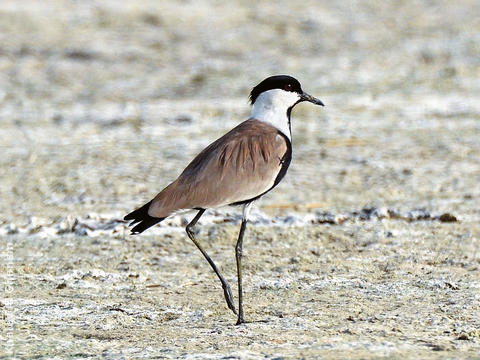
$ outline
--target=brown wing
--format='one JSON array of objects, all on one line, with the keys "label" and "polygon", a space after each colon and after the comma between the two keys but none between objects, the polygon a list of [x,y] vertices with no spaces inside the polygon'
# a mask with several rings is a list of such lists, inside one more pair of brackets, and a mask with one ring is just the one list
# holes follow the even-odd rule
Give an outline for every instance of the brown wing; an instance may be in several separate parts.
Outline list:
[{"label": "brown wing", "polygon": [[252,199],[264,193],[274,186],[278,175],[283,170],[283,175],[287,169],[284,163],[286,153],[290,154],[286,137],[280,134],[275,127],[254,119],[249,119],[239,125],[207,147],[198,155],[192,161],[178,178],[155,197],[149,209],[148,214],[154,217],[165,217],[178,210],[184,209],[217,207]]}]

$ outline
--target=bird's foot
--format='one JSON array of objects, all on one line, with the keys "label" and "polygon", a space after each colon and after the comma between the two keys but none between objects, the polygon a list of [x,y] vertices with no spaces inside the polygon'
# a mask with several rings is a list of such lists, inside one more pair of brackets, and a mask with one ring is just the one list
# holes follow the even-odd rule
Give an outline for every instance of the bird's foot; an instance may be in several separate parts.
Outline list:
[{"label": "bird's foot", "polygon": [[245,322],[243,314],[239,314],[236,324],[236,325],[240,325],[245,323]]},{"label": "bird's foot", "polygon": [[228,308],[232,310],[235,315],[237,315],[237,312],[235,306],[232,292],[230,287],[228,283],[224,283],[222,287],[223,287],[225,299],[227,303]]}]

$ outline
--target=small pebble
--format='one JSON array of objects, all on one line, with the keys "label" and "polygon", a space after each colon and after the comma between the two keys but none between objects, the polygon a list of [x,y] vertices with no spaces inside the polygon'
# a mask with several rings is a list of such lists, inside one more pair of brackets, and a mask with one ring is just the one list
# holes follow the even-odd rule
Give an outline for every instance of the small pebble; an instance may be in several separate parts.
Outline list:
[{"label": "small pebble", "polygon": [[442,222],[457,222],[457,218],[453,215],[449,213],[445,213],[441,215],[440,214],[439,221]]}]

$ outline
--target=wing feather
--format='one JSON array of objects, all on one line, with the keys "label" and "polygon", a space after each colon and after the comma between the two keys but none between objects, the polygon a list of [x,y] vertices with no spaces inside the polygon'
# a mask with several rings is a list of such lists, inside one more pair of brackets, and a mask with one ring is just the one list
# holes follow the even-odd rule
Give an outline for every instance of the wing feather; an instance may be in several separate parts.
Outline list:
[{"label": "wing feather", "polygon": [[236,127],[213,143],[208,146],[192,160],[179,177],[156,196],[152,202],[148,214],[155,217],[165,217],[178,210],[196,208],[211,208],[241,202],[257,197],[273,187],[278,175],[284,166],[280,161],[290,150],[287,138],[279,135],[279,131],[270,125],[254,119],[249,119]]}]

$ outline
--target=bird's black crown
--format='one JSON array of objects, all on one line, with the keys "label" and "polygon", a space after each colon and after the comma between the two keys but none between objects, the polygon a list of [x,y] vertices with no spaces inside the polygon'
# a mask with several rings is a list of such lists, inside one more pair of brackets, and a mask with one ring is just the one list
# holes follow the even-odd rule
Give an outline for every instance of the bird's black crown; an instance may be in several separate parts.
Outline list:
[{"label": "bird's black crown", "polygon": [[249,98],[252,105],[259,95],[264,92],[269,90],[276,89],[281,89],[287,91],[295,92],[301,94],[303,93],[301,86],[298,80],[290,76],[286,75],[275,75],[265,79],[253,88],[251,92]]}]

